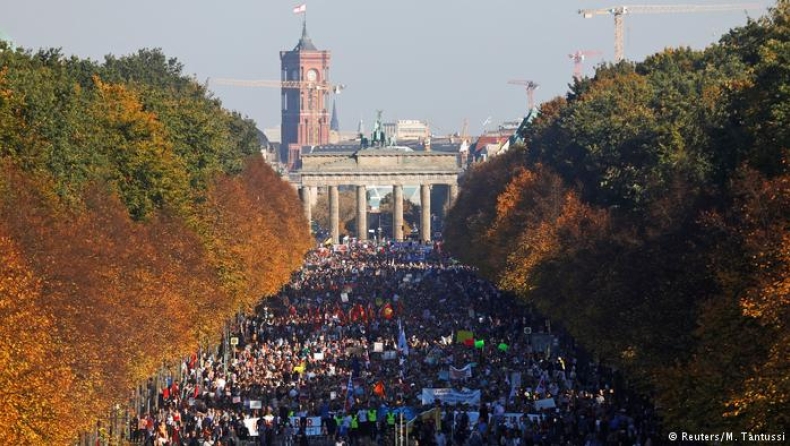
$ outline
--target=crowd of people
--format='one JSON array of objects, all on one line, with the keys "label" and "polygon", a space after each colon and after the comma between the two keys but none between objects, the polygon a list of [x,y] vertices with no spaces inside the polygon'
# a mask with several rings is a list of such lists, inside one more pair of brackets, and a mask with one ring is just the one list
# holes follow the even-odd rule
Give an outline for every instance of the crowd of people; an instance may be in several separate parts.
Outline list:
[{"label": "crowd of people", "polygon": [[320,438],[330,444],[373,445],[399,439],[423,446],[544,445],[650,445],[659,430],[651,405],[627,393],[614,374],[579,353],[571,342],[551,331],[549,323],[534,313],[528,305],[504,293],[476,274],[473,268],[457,264],[441,252],[441,245],[428,246],[418,243],[389,243],[383,246],[361,242],[335,247],[321,247],[311,252],[302,268],[277,296],[264,300],[255,315],[238,319],[233,327],[233,350],[213,355],[201,352],[183,360],[181,368],[159,393],[159,410],[141,414],[134,423],[136,439],[158,445],[235,445],[246,439],[268,446],[277,443],[306,445]]}]

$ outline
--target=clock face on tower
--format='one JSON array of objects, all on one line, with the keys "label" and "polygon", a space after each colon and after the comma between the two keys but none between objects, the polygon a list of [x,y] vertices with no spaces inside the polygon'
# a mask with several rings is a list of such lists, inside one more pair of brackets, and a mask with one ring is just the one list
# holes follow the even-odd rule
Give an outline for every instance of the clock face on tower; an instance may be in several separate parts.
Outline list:
[{"label": "clock face on tower", "polygon": [[307,73],[307,80],[310,82],[314,82],[316,81],[318,77],[318,73],[317,70],[313,69],[309,69]]}]

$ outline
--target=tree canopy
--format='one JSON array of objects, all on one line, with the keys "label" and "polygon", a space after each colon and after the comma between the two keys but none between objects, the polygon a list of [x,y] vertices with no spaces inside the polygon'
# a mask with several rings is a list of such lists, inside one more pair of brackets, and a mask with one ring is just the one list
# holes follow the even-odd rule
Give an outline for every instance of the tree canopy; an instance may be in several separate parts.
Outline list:
[{"label": "tree canopy", "polygon": [[567,96],[543,104],[540,115],[524,133],[525,146],[473,169],[465,179],[445,230],[447,248],[463,260],[478,266],[485,275],[532,302],[552,319],[562,321],[573,336],[601,359],[623,370],[635,385],[654,396],[668,429],[686,431],[784,429],[790,426],[789,284],[790,185],[790,2],[782,0],[766,16],[731,31],[706,50],[668,49],[637,63],[629,62],[601,66],[593,77],[574,81]]},{"label": "tree canopy", "polygon": [[[138,383],[155,373],[164,361],[177,359],[218,338],[223,322],[240,310],[253,307],[263,297],[274,294],[297,268],[310,244],[308,225],[294,190],[262,161],[255,123],[225,109],[202,84],[183,74],[181,64],[153,49],[122,57],[108,56],[103,63],[63,56],[59,50],[29,51],[9,48],[0,41],[0,315],[4,323],[0,329],[1,399],[8,404],[6,422],[0,426],[0,437],[12,444],[67,444],[102,417]],[[47,428],[54,422],[71,426],[71,430]]]}]

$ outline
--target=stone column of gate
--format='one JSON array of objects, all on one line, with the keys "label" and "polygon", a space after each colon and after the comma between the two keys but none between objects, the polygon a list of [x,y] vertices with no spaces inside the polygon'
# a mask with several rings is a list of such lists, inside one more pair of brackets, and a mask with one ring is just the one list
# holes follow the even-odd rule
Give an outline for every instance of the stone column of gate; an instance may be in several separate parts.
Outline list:
[{"label": "stone column of gate", "polygon": [[309,225],[311,225],[312,218],[311,213],[311,204],[310,188],[304,186],[300,188],[300,197],[302,202],[303,208],[304,213]]},{"label": "stone column of gate", "polygon": [[393,211],[393,236],[396,241],[400,241],[404,240],[403,207],[403,185],[393,185],[393,198],[394,202]]},{"label": "stone column of gate", "polygon": [[356,191],[357,189],[357,212],[356,221],[358,233],[358,240],[368,240],[367,208],[367,201],[366,186],[357,186]]},{"label": "stone column of gate", "polygon": [[333,244],[339,244],[339,203],[338,186],[329,186],[330,229]]},{"label": "stone column of gate", "polygon": [[430,184],[422,184],[420,187],[421,220],[420,233],[421,241],[426,242],[431,240],[431,213],[430,190]]}]

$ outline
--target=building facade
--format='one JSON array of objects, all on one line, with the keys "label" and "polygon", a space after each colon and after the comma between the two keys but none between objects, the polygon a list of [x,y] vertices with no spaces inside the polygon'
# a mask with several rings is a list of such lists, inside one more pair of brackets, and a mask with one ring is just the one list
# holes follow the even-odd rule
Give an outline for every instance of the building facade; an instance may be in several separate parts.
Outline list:
[{"label": "building facade", "polygon": [[383,123],[384,132],[388,139],[394,138],[397,141],[401,141],[422,140],[430,137],[430,128],[427,122],[417,120],[398,120],[396,121]]},{"label": "building facade", "polygon": [[331,88],[329,84],[329,73],[331,56],[330,51],[319,51],[309,37],[304,22],[301,38],[292,51],[280,51],[281,66],[282,94],[281,146],[286,153],[281,154],[281,158],[286,161],[291,168],[295,167],[299,157],[299,152],[302,146],[315,146],[329,143],[330,128],[329,115],[326,106],[326,100]]}]

